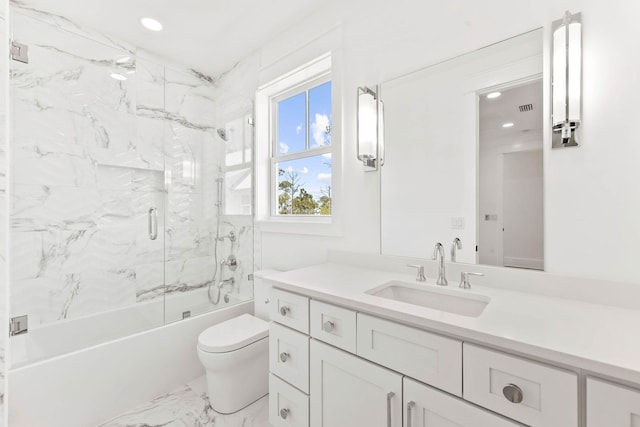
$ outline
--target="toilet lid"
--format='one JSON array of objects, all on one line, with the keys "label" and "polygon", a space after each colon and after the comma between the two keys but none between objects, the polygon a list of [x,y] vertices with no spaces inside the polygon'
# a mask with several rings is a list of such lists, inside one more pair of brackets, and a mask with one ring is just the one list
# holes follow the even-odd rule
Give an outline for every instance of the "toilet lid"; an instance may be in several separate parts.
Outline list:
[{"label": "toilet lid", "polygon": [[230,319],[210,327],[201,333],[198,338],[198,345],[200,349],[207,352],[218,353],[233,351],[248,345],[268,336],[268,322],[248,314],[243,315]]}]

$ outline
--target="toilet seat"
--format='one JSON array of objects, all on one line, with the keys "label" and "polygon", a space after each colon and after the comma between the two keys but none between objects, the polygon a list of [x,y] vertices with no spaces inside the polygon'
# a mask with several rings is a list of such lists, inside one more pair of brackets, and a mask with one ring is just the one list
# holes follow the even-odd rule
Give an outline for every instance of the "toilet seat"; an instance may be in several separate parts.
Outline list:
[{"label": "toilet seat", "polygon": [[265,321],[248,314],[243,315],[230,319],[210,327],[201,333],[198,338],[198,346],[202,351],[212,353],[222,353],[237,350],[248,345],[267,337],[268,333],[269,324]]}]

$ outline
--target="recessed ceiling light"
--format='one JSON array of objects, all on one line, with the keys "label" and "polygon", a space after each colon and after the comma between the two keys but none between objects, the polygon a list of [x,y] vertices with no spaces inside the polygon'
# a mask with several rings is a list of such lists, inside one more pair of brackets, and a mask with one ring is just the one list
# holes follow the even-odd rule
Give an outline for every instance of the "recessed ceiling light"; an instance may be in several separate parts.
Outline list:
[{"label": "recessed ceiling light", "polygon": [[143,26],[148,29],[152,31],[156,31],[157,32],[162,30],[163,29],[163,25],[158,21],[152,18],[148,17],[142,17],[140,21]]},{"label": "recessed ceiling light", "polygon": [[110,77],[111,77],[116,80],[123,81],[127,80],[127,77],[121,74],[115,73],[111,73]]},{"label": "recessed ceiling light", "polygon": [[510,122],[506,123],[505,123],[501,126],[504,128],[509,128],[514,126],[514,123]]},{"label": "recessed ceiling light", "polygon": [[492,92],[488,94],[485,96],[489,99],[493,99],[497,98],[501,96],[501,92]]}]

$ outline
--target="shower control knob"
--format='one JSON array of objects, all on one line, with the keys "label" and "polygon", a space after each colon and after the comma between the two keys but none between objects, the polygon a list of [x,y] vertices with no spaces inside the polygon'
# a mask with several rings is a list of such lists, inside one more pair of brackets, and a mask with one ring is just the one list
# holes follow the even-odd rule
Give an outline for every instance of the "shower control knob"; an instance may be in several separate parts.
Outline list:
[{"label": "shower control knob", "polygon": [[513,403],[518,404],[523,401],[523,393],[521,389],[517,385],[513,384],[507,384],[503,389],[503,394],[506,399]]},{"label": "shower control knob", "polygon": [[286,362],[289,358],[290,357],[289,353],[285,352],[281,352],[279,356],[282,363]]},{"label": "shower control knob", "polygon": [[286,408],[284,408],[280,410],[280,416],[282,419],[286,419],[288,416],[290,412],[290,410]]},{"label": "shower control knob", "polygon": [[327,321],[323,323],[323,330],[326,332],[331,332],[333,331],[335,327],[335,323],[331,321]]},{"label": "shower control knob", "polygon": [[270,302],[270,299],[268,298],[266,299],[265,299],[264,303],[267,304],[271,303]]},{"label": "shower control knob", "polygon": [[288,316],[286,315],[290,312],[290,308],[286,306],[282,306],[280,309],[280,314],[283,316]]}]

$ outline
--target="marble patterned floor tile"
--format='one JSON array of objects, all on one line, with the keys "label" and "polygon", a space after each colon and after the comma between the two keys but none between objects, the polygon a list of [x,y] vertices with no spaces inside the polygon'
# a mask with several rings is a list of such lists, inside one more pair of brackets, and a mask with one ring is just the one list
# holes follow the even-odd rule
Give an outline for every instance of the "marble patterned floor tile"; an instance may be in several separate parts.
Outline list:
[{"label": "marble patterned floor tile", "polygon": [[196,427],[270,427],[268,420],[268,397],[264,397],[246,408],[234,414],[224,415],[216,413],[209,405],[206,392],[206,377],[203,377],[141,405],[100,425],[100,427]]}]

